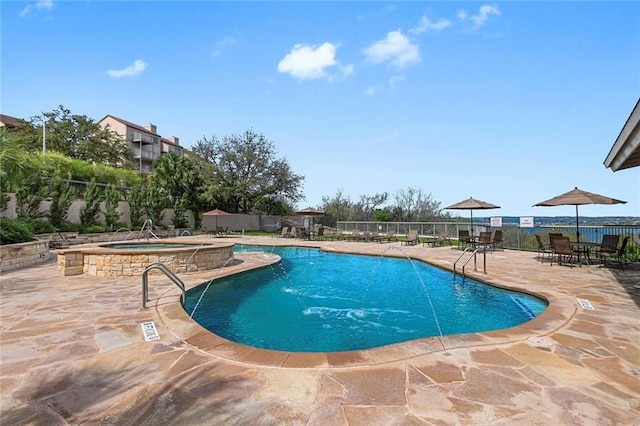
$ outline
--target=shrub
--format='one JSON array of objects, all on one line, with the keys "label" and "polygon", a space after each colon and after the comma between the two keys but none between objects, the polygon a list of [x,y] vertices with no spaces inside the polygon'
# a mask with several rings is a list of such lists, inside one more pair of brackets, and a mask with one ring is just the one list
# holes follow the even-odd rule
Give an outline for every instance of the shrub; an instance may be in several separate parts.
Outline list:
[{"label": "shrub", "polygon": [[63,232],[80,232],[81,228],[81,224],[75,224],[69,221],[64,220],[58,227],[58,231]]},{"label": "shrub", "polygon": [[81,232],[84,233],[102,233],[107,232],[107,230],[106,226],[99,224],[94,224],[83,228]]},{"label": "shrub", "polygon": [[30,222],[32,227],[35,234],[39,234],[52,233],[56,232],[56,230],[54,226],[48,221],[36,220]]},{"label": "shrub", "polygon": [[0,244],[12,244],[32,241],[34,238],[34,233],[33,229],[29,223],[20,220],[8,219],[2,219],[0,222]]}]

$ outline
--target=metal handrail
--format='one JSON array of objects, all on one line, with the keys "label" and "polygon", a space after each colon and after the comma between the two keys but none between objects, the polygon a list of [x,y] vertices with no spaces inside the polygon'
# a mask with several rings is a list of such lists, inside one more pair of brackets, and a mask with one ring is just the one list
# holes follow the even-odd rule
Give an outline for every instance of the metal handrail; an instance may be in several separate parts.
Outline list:
[{"label": "metal handrail", "polygon": [[161,262],[155,262],[147,266],[144,271],[142,275],[142,309],[147,309],[146,302],[149,301],[148,296],[148,272],[153,269],[159,269],[169,278],[180,288],[182,292],[180,302],[182,307],[185,308],[186,296],[186,288],[184,283],[172,272]]},{"label": "metal handrail", "polygon": [[456,273],[456,266],[458,262],[466,253],[471,252],[471,254],[467,260],[464,263],[462,267],[462,276],[466,278],[465,268],[469,261],[473,258],[474,260],[474,271],[477,271],[477,267],[476,256],[478,251],[483,251],[483,271],[486,275],[486,247],[482,249],[478,248],[470,248],[468,246],[454,263],[454,277]]}]

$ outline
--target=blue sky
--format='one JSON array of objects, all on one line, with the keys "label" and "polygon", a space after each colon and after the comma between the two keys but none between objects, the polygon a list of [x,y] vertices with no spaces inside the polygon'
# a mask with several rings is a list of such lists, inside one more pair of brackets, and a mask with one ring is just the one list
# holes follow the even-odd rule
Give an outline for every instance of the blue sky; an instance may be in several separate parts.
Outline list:
[{"label": "blue sky", "polygon": [[[472,197],[502,206],[490,215],[517,216],[574,216],[574,207],[531,207],[535,204],[576,187],[627,201],[625,205],[580,207],[581,216],[640,216],[640,167],[613,173],[602,164],[640,95],[640,2],[485,2],[349,1],[317,2],[59,1],[43,0],[36,2],[3,1],[1,5],[2,65],[2,114],[26,118],[56,109],[59,105],[97,120],[108,114],[142,125],[152,122],[163,137],[177,136],[186,148],[204,137],[238,134],[250,128],[274,142],[278,157],[286,157],[293,171],[305,177],[303,190],[307,198],[298,207],[315,206],[340,190],[354,201],[365,195],[417,188],[445,206]],[[468,216],[466,211],[450,211],[453,215]]]}]

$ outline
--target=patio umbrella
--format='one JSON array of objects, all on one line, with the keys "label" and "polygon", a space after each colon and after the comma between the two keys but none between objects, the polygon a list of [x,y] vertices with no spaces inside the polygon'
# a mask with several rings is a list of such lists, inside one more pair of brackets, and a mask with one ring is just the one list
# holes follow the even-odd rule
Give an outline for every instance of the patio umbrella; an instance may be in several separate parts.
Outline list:
[{"label": "patio umbrella", "polygon": [[[297,211],[293,214],[307,217],[318,216],[325,215],[324,211],[319,210],[309,207],[306,208],[298,211]],[[308,224],[311,225],[311,223]]]},{"label": "patio umbrella", "polygon": [[487,202],[475,199],[471,197],[465,200],[451,205],[444,209],[466,210],[470,210],[471,214],[471,219],[470,217],[471,225],[471,232],[473,232],[473,210],[478,210],[495,209],[501,207]]},{"label": "patio umbrella", "polygon": [[227,216],[231,214],[227,212],[216,208],[216,209],[203,213],[203,216],[215,216],[216,218],[216,232],[218,227],[217,217],[220,216]]},{"label": "patio umbrella", "polygon": [[534,206],[550,206],[575,205],[576,217],[576,231],[577,241],[580,242],[579,222],[578,205],[595,204],[605,205],[625,203],[627,202],[597,194],[581,190],[576,187],[573,190],[533,205]]}]

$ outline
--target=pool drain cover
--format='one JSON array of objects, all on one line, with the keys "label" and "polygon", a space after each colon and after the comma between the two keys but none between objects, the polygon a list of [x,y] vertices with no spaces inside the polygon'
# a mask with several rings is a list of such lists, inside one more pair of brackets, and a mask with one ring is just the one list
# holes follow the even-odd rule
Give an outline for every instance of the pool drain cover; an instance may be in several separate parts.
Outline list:
[{"label": "pool drain cover", "polygon": [[160,338],[156,328],[154,322],[147,322],[141,324],[142,331],[146,341],[158,340]]}]

